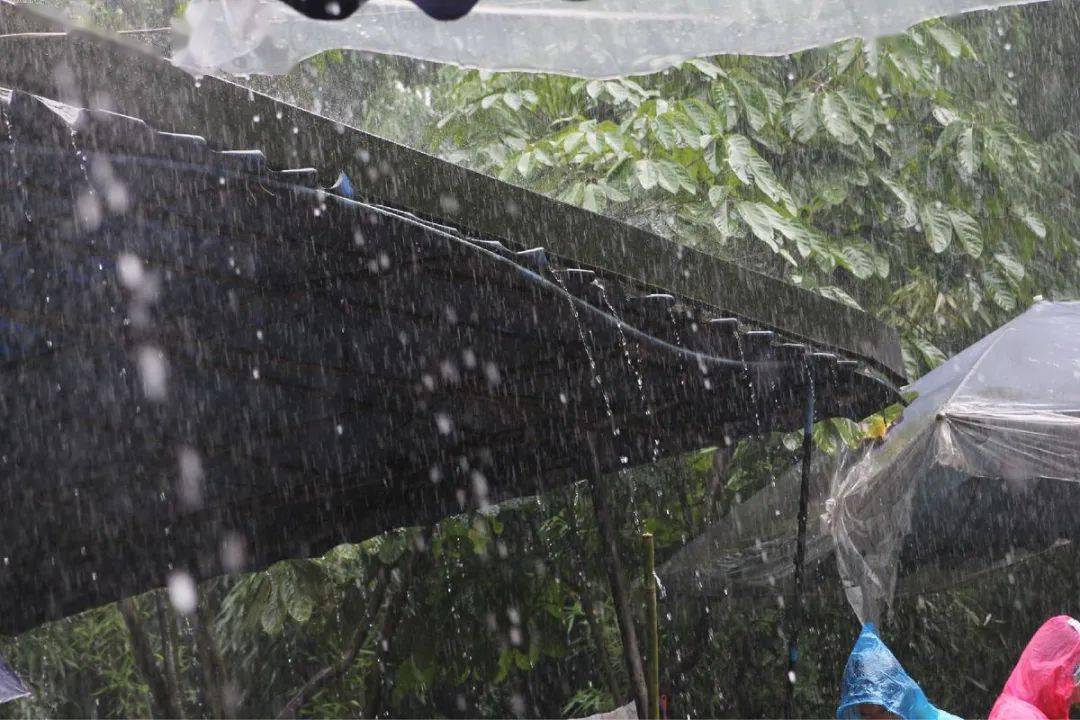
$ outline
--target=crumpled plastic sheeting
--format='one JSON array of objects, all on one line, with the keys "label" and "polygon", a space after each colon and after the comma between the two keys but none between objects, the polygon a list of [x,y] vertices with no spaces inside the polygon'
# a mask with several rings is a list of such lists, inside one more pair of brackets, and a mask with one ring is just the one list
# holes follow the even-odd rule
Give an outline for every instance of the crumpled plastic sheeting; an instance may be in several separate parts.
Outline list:
[{"label": "crumpled plastic sheeting", "polygon": [[[877,619],[894,592],[903,556],[971,555],[983,561],[1072,539],[1080,524],[1074,510],[1080,488],[1080,302],[1040,303],[943,364],[910,387],[920,394],[880,446],[866,446],[834,473],[824,521],[836,544],[838,566],[851,604],[863,622]],[[908,534],[919,538],[913,547]]]},{"label": "crumpled plastic sheeting", "polygon": [[[1041,303],[957,355],[907,388],[919,394],[881,443],[868,444],[854,451],[843,448],[833,457],[817,454],[812,465],[807,534],[807,567],[826,561],[833,553],[849,601],[862,622],[875,621],[895,595],[935,591],[976,572],[1003,566],[1080,537],[1080,414],[1080,303]],[[795,464],[698,536],[662,566],[658,574],[672,592],[717,597],[748,591],[780,592],[793,571],[801,467]]]},{"label": "crumpled plastic sheeting", "polygon": [[[675,592],[718,597],[746,589],[776,592],[792,577],[796,542],[801,463],[795,463],[789,471],[769,481],[763,489],[733,506],[722,520],[711,525],[659,569],[663,584]],[[812,462],[810,501],[808,517],[813,519],[823,515],[835,458],[817,453]],[[811,566],[831,555],[834,543],[821,523],[810,521],[807,528],[806,565]]]},{"label": "crumpled plastic sheeting", "polygon": [[491,70],[546,72],[596,78],[653,73],[695,57],[722,54],[781,55],[854,37],[870,38],[896,33],[928,18],[1041,0],[747,0],[482,0],[466,17],[448,23],[430,19],[409,0],[371,0],[346,20],[312,21],[278,0],[192,0],[184,14],[190,36],[176,39],[175,63],[196,72],[224,71],[237,74],[283,74],[301,60],[329,49],[345,48],[398,55]]}]

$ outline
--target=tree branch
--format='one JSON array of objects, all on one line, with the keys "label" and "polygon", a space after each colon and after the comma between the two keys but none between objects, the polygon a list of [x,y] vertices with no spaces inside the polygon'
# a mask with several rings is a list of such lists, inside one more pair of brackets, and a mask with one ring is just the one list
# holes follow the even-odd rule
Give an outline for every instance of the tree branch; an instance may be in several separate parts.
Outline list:
[{"label": "tree branch", "polygon": [[165,601],[164,591],[159,590],[154,592],[158,624],[160,629],[162,655],[168,692],[177,713],[174,717],[183,718],[183,706],[180,689],[177,656],[177,648],[178,640],[176,630],[175,618],[170,613]]},{"label": "tree branch", "polygon": [[375,615],[381,608],[390,582],[384,573],[369,598],[363,617],[364,621],[360,623],[347,644],[345,651],[338,661],[322,668],[312,675],[282,709],[276,717],[280,720],[295,717],[298,710],[321,689],[346,673],[353,663],[360,649],[366,644],[375,621]]},{"label": "tree branch", "polygon": [[415,570],[417,551],[412,551],[407,555],[400,580],[395,589],[387,598],[382,613],[383,618],[375,638],[375,672],[370,678],[365,694],[365,703],[361,718],[375,718],[380,711],[384,681],[383,662],[389,654],[391,640],[395,634],[407,603],[406,596],[411,585]]},{"label": "tree branch", "polygon": [[117,603],[127,628],[136,666],[148,686],[151,695],[153,715],[160,717],[179,717],[179,712],[173,703],[164,680],[156,664],[140,613],[134,598],[124,598]]},{"label": "tree branch", "polygon": [[232,709],[226,696],[227,674],[219,651],[203,604],[200,602],[196,605],[195,616],[196,643],[203,674],[206,695],[209,703],[212,717],[221,719],[230,716]]},{"label": "tree branch", "polygon": [[[602,546],[606,552],[605,563],[623,645],[623,655],[639,719],[648,716],[648,696],[644,670],[625,581],[626,576],[618,553],[614,528],[612,524],[602,477],[597,466],[595,450],[592,454],[594,469],[590,484],[595,517],[601,534]],[[593,441],[590,436],[589,441],[592,450]]]}]

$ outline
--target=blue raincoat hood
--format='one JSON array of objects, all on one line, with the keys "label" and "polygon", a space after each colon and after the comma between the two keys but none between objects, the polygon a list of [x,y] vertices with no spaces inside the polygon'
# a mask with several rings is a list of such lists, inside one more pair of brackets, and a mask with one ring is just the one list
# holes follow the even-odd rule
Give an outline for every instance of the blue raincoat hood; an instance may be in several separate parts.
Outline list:
[{"label": "blue raincoat hood", "polygon": [[837,718],[859,718],[858,705],[869,704],[881,706],[905,720],[960,720],[955,716],[938,709],[930,703],[921,689],[908,675],[895,657],[878,635],[876,628],[872,623],[865,624],[847,661],[842,682],[840,703],[837,709]]}]

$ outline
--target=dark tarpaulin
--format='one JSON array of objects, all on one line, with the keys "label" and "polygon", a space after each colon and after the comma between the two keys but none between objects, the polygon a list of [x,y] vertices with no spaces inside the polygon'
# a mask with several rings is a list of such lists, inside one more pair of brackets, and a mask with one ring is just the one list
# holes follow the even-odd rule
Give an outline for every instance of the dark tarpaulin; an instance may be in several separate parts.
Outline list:
[{"label": "dark tarpaulin", "polygon": [[[535,492],[600,470],[608,472],[742,435],[800,426],[807,361],[813,374],[820,416],[860,417],[895,399],[892,391],[859,363],[745,324],[695,300],[548,252],[462,231],[458,225],[422,218],[382,202],[352,201],[319,186],[316,169],[275,170],[258,150],[233,150],[192,135],[160,132],[132,117],[74,107],[16,91],[0,93],[0,225],[6,236],[0,273],[0,359],[9,389],[0,400],[7,422],[0,434],[0,492],[14,521],[0,524],[0,632],[10,633],[162,584],[170,569],[184,569],[199,578],[321,552],[335,545]],[[361,169],[350,184],[369,186],[373,174]],[[248,112],[246,91],[234,98]],[[334,133],[346,145],[351,130]],[[402,197],[418,188],[400,184]]]}]

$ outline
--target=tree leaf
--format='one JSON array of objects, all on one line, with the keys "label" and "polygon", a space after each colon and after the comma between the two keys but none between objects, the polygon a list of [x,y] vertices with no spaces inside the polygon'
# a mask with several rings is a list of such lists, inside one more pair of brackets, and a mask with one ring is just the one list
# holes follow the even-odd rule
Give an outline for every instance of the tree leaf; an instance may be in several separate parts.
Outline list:
[{"label": "tree leaf", "polygon": [[808,143],[817,132],[820,126],[818,115],[816,94],[807,92],[797,96],[788,114],[788,122],[789,130],[796,140],[802,143]]},{"label": "tree leaf", "polygon": [[948,211],[943,207],[937,204],[927,204],[922,209],[920,215],[924,233],[930,247],[934,253],[940,253],[947,249],[951,241],[952,231],[952,221]]},{"label": "tree leaf", "polygon": [[834,92],[829,92],[822,96],[820,113],[823,123],[826,129],[836,140],[845,145],[850,145],[856,142],[858,137],[850,119],[847,104]]},{"label": "tree leaf", "polygon": [[760,156],[746,137],[738,134],[732,134],[725,139],[728,166],[745,185],[752,181],[771,201],[782,203],[789,212],[796,212],[795,203],[789,192],[780,183],[768,162]]},{"label": "tree leaf", "polygon": [[965,40],[947,26],[943,24],[935,24],[924,27],[933,40],[953,59],[958,59],[965,54],[965,49],[970,53],[970,46],[968,46]]},{"label": "tree leaf", "polygon": [[606,182],[600,181],[597,186],[606,196],[610,200],[614,202],[625,202],[629,201],[629,196],[625,193]]},{"label": "tree leaf", "polygon": [[878,177],[881,181],[894,195],[902,204],[904,211],[904,220],[905,226],[909,227],[915,225],[918,221],[918,213],[916,204],[914,198],[906,189],[893,179],[883,174],[879,174]]},{"label": "tree leaf", "polygon": [[685,64],[694,68],[711,79],[715,79],[725,74],[723,70],[718,66],[704,59],[697,58],[688,60]]},{"label": "tree leaf", "polygon": [[975,148],[974,131],[973,127],[967,127],[960,135],[957,141],[957,158],[961,168],[968,177],[972,176],[978,171],[979,161]]},{"label": "tree leaf", "polygon": [[598,186],[594,184],[589,184],[584,187],[582,201],[582,207],[593,212],[599,212],[602,208],[601,202],[602,194],[598,189]]},{"label": "tree leaf", "polygon": [[659,183],[660,178],[658,169],[653,161],[645,159],[634,162],[634,167],[636,176],[643,189],[647,191],[656,187]]},{"label": "tree leaf", "polygon": [[713,224],[720,233],[722,240],[726,240],[730,235],[730,226],[728,213],[729,209],[728,202],[724,200],[717,206],[717,211],[713,218]]},{"label": "tree leaf", "polygon": [[951,109],[941,106],[934,106],[932,110],[932,115],[939,124],[946,128],[959,120],[959,117],[957,113]]},{"label": "tree leaf", "polygon": [[870,278],[876,273],[877,267],[871,255],[863,249],[854,245],[848,245],[841,250],[840,255],[846,268],[852,272],[858,279],[863,280]]},{"label": "tree leaf", "polygon": [[722,186],[713,185],[709,188],[708,195],[708,199],[710,203],[714,208],[719,206],[729,195],[728,190]]},{"label": "tree leaf", "polygon": [[269,635],[276,635],[280,633],[283,627],[286,613],[283,604],[274,592],[270,596],[262,610],[260,617],[260,624],[263,630]]},{"label": "tree leaf", "polygon": [[831,424],[826,421],[814,424],[812,431],[812,437],[815,447],[830,456],[835,454],[838,448],[837,440],[837,436]]},{"label": "tree leaf", "polygon": [[874,109],[864,100],[843,89],[838,94],[846,106],[851,122],[869,138],[873,136],[875,127]]},{"label": "tree leaf", "polygon": [[1015,295],[1009,289],[1004,280],[993,271],[982,273],[982,277],[983,285],[994,304],[1003,310],[1010,312],[1014,310],[1017,303]]},{"label": "tree leaf", "polygon": [[852,297],[846,292],[840,288],[835,286],[820,286],[814,289],[819,294],[825,297],[836,301],[858,310],[863,310],[862,306]]},{"label": "tree leaf", "polygon": [[780,248],[775,239],[770,213],[771,209],[759,203],[743,201],[736,203],[735,207],[737,212],[758,239],[766,243],[774,252]]},{"label": "tree leaf", "polygon": [[515,92],[508,92],[503,94],[502,98],[505,104],[513,111],[517,111],[522,107],[523,101],[522,96]]},{"label": "tree leaf", "polygon": [[936,158],[949,146],[954,143],[961,134],[967,125],[964,121],[954,120],[946,125],[936,141],[934,150],[930,157]]},{"label": "tree leaf", "polygon": [[523,152],[519,157],[516,166],[517,170],[523,178],[528,178],[532,168],[533,154],[532,152]]},{"label": "tree leaf", "polygon": [[1014,215],[1035,235],[1040,239],[1044,239],[1047,233],[1045,225],[1041,218],[1025,206],[1017,206],[1013,208]]},{"label": "tree leaf", "polygon": [[944,352],[924,337],[916,336],[913,340],[913,344],[920,354],[929,368],[933,369],[945,362],[948,359]]},{"label": "tree leaf", "polygon": [[750,156],[755,153],[749,140],[744,135],[734,134],[729,136],[725,139],[726,157],[729,166],[743,184],[750,184],[751,180],[750,161]]},{"label": "tree leaf", "polygon": [[954,231],[966,253],[972,257],[977,258],[981,256],[983,249],[983,240],[981,230],[977,221],[964,211],[953,208],[948,211]]},{"label": "tree leaf", "polygon": [[1026,273],[1023,264],[1013,256],[1003,252],[994,254],[995,261],[1001,266],[1008,276],[1015,281],[1019,281],[1024,278]]}]

